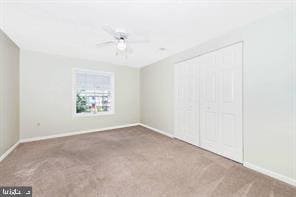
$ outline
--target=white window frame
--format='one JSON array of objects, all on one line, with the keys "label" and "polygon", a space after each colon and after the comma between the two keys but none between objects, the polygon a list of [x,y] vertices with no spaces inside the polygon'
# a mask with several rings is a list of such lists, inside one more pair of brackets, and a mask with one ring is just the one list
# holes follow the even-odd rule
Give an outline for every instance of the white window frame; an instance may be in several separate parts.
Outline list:
[{"label": "white window frame", "polygon": [[[114,72],[108,72],[96,70],[88,69],[73,68],[72,71],[72,114],[74,118],[81,117],[89,117],[107,115],[111,115],[115,114],[115,93]],[[109,76],[111,79],[111,111],[106,112],[88,113],[77,113],[76,110],[76,103],[77,99],[76,94],[76,74],[77,72],[81,72],[90,73],[94,74],[101,75]]]}]

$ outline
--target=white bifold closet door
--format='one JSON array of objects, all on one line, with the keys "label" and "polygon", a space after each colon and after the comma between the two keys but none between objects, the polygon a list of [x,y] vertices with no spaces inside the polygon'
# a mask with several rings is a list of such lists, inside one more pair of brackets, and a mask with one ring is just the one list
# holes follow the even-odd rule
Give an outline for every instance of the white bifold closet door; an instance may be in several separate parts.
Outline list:
[{"label": "white bifold closet door", "polygon": [[176,88],[175,97],[175,111],[176,109],[175,116],[175,137],[182,140],[195,145],[199,145],[199,133],[198,135],[199,127],[199,89],[198,85],[199,75],[199,71],[198,73],[199,68],[193,60],[189,60],[178,64],[175,67],[175,79],[176,77],[175,84]]},{"label": "white bifold closet door", "polygon": [[176,90],[176,98],[175,134],[177,138],[196,145],[236,161],[243,162],[242,125],[242,43],[232,45],[198,57],[191,60],[176,64],[175,68]]},{"label": "white bifold closet door", "polygon": [[202,56],[200,58],[200,145],[201,147],[229,158],[242,163],[243,158],[242,151],[243,150],[242,145],[242,44],[237,44]]}]

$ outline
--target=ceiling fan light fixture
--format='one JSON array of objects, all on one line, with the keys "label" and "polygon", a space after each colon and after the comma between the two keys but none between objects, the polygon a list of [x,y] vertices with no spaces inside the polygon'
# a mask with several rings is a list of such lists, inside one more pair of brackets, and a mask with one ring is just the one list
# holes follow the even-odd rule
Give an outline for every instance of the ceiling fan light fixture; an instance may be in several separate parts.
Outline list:
[{"label": "ceiling fan light fixture", "polygon": [[115,29],[109,26],[103,26],[103,30],[109,34],[113,37],[113,40],[99,43],[98,42],[97,47],[112,46],[113,46],[115,50],[116,50],[115,55],[121,54],[125,54],[127,58],[127,55],[131,53],[132,53],[131,44],[130,46],[131,43],[135,44],[140,43],[145,43],[149,42],[145,39],[143,40],[130,40],[130,35],[127,31],[120,29]]},{"label": "ceiling fan light fixture", "polygon": [[117,49],[122,51],[126,50],[127,46],[125,40],[124,39],[120,39],[117,44]]}]

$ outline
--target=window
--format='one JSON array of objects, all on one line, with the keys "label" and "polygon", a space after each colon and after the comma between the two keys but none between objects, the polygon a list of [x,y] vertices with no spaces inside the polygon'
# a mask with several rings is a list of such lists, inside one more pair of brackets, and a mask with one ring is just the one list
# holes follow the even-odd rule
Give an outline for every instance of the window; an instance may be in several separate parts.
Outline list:
[{"label": "window", "polygon": [[95,115],[114,114],[114,74],[109,72],[103,72],[92,70],[73,69],[73,98],[74,102],[73,105],[74,111],[74,115],[79,116],[90,116]]}]

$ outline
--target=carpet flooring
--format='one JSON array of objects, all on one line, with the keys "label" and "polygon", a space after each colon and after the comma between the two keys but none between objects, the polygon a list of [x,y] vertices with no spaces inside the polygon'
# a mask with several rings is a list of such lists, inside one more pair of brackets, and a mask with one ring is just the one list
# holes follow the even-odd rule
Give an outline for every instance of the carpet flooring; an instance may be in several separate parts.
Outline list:
[{"label": "carpet flooring", "polygon": [[178,140],[167,137],[140,126],[126,128],[53,139],[20,144],[9,156],[0,163],[0,186],[33,186],[33,196],[56,197],[64,196],[85,197],[207,197],[296,197],[296,188],[282,182],[248,169],[237,163]]}]

